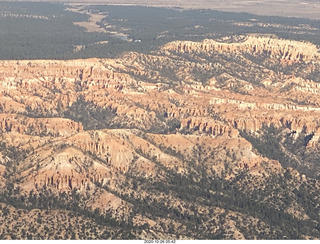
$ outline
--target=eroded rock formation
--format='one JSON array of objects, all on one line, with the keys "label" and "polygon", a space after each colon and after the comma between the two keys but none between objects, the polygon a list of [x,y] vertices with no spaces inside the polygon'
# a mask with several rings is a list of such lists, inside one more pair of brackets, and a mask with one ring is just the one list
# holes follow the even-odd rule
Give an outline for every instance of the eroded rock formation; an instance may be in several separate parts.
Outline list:
[{"label": "eroded rock formation", "polygon": [[185,53],[194,52],[203,52],[207,53],[214,52],[218,52],[222,53],[226,52],[231,53],[248,53],[254,55],[259,55],[264,54],[276,58],[295,62],[296,61],[311,61],[319,59],[319,54],[318,50],[316,46],[310,43],[306,43],[302,42],[294,41],[283,40],[271,37],[255,36],[248,36],[245,41],[237,43],[225,43],[219,42],[212,40],[205,40],[200,43],[188,41],[176,41],[168,44],[163,47],[162,51],[168,51],[187,52]]},{"label": "eroded rock formation", "polygon": [[[37,194],[49,189],[56,194],[63,192],[91,195],[84,206],[104,212],[112,211],[116,218],[127,218],[134,207],[126,200],[131,198],[143,202],[151,193],[140,189],[138,182],[150,181],[155,189],[162,187],[159,182],[166,181],[168,174],[176,173],[181,185],[186,178],[200,183],[201,173],[212,179],[218,177],[230,182],[242,174],[243,180],[250,179],[250,185],[260,190],[269,177],[286,175],[283,163],[258,150],[259,146],[271,143],[264,138],[267,129],[274,128],[276,140],[271,140],[287,161],[293,160],[296,165],[308,164],[316,173],[320,172],[311,155],[319,149],[320,112],[319,84],[315,77],[320,66],[318,50],[313,44],[266,37],[248,36],[243,42],[231,43],[206,40],[200,43],[182,41],[169,43],[153,54],[127,53],[115,60],[103,59],[56,61],[48,60],[0,61],[0,130],[2,155],[0,159],[0,189],[10,182],[26,196],[32,191]],[[150,223],[160,229],[169,224],[160,224],[135,216],[137,224]],[[288,206],[288,212],[307,218],[305,213],[296,206]],[[162,200],[161,206],[175,207],[176,198],[170,196],[170,200]],[[151,196],[153,200],[166,199],[167,194],[163,193]],[[300,181],[308,181],[302,174],[296,177]],[[306,157],[297,154],[304,150]],[[305,72],[300,72],[300,64]],[[179,207],[178,211],[185,211]]]}]

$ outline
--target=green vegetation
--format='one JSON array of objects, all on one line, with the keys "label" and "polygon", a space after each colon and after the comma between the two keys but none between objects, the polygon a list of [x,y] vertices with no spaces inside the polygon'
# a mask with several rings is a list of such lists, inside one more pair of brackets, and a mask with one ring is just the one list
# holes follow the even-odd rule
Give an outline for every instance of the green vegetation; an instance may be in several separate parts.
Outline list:
[{"label": "green vegetation", "polygon": [[[311,139],[312,135],[308,135],[303,130],[296,139],[294,139],[295,135],[291,133],[282,133],[284,128],[277,129],[272,126],[270,127],[263,127],[259,133],[252,134],[241,131],[240,133],[242,137],[251,142],[254,148],[262,155],[266,157],[271,159],[278,160],[284,168],[291,167],[298,170],[301,173],[313,178],[320,179],[319,170],[319,149],[315,148],[308,148],[306,147],[309,140]],[[286,139],[282,142],[280,141],[282,138]]]},{"label": "green vegetation", "polygon": [[84,28],[74,25],[73,22],[82,21],[86,21],[89,16],[64,10],[66,8],[63,4],[41,3],[9,3],[1,2],[0,7],[0,59],[65,59],[72,58],[74,49],[76,45],[89,45],[96,42],[105,40],[105,36],[98,33],[91,33],[85,32]]},{"label": "green vegetation", "polygon": [[262,136],[260,137],[254,136],[247,133],[243,131],[241,132],[241,136],[251,142],[253,146],[257,149],[260,154],[271,159],[277,160],[281,163],[282,163],[284,167],[287,167],[286,162],[289,160],[286,155],[282,151],[280,145],[280,139],[279,132],[282,131],[272,126],[270,127],[266,127],[262,128]]},{"label": "green vegetation", "polygon": [[100,129],[106,128],[110,127],[110,123],[112,119],[116,116],[116,112],[111,109],[107,108],[103,108],[97,107],[94,103],[90,102],[86,102],[82,96],[80,96],[75,103],[74,103],[69,107],[67,109],[64,113],[63,117],[71,119],[78,122],[81,122],[85,130]]},{"label": "green vegetation", "polygon": [[[320,41],[319,21],[306,19],[260,16],[243,13],[230,13],[208,10],[187,10],[132,6],[83,6],[83,10],[105,14],[107,17],[97,24],[106,29],[110,33],[88,32],[82,27],[72,24],[76,22],[83,22],[88,21],[89,15],[72,12],[67,10],[69,6],[57,3],[13,2],[1,2],[0,7],[0,59],[65,59],[99,57],[114,57],[126,51],[149,52],[168,42],[176,40],[187,40],[200,41],[206,38],[217,39],[226,36],[250,33],[275,34],[282,38],[311,41],[319,46]],[[109,31],[114,31],[126,34],[131,41],[116,36]],[[310,26],[311,28],[302,28],[301,31],[296,31],[295,27]],[[249,26],[243,25],[237,25],[238,22],[249,23]],[[109,44],[98,44],[106,40]],[[79,50],[75,51],[78,46],[84,47]],[[115,27],[105,27],[110,25]]]},{"label": "green vegetation", "polygon": [[[248,175],[244,172],[231,181],[216,177],[208,177],[200,166],[195,172],[188,175],[182,175],[170,170],[165,170],[166,183],[139,177],[133,174],[126,174],[128,181],[119,184],[119,190],[113,190],[106,185],[101,186],[106,190],[121,198],[133,206],[132,211],[126,219],[115,219],[112,212],[101,213],[98,209],[94,210],[86,208],[84,203],[90,199],[89,195],[80,194],[75,190],[69,192],[55,193],[50,189],[43,188],[36,193],[32,191],[25,197],[21,197],[18,190],[13,191],[9,186],[7,192],[3,193],[0,201],[20,209],[29,211],[33,209],[50,210],[66,210],[71,217],[76,216],[86,219],[91,219],[100,226],[116,228],[125,233],[121,238],[134,238],[133,233],[143,230],[147,231],[151,228],[148,224],[141,226],[133,226],[132,220],[135,215],[140,214],[156,221],[160,218],[172,220],[186,226],[187,230],[183,234],[196,239],[221,239],[226,236],[225,228],[211,234],[205,227],[209,221],[215,218],[223,224],[228,213],[234,212],[243,218],[239,220],[250,223],[251,217],[259,219],[258,224],[246,226],[242,225],[239,226],[246,238],[251,239],[258,235],[259,239],[302,239],[311,232],[313,236],[320,237],[318,221],[316,192],[312,191],[313,187],[312,183],[303,184],[297,189],[290,173],[286,174],[282,177],[274,175],[268,179],[272,182],[266,182],[266,188],[256,196],[255,189],[245,189],[238,184],[243,180],[254,181],[254,177]],[[284,212],[285,206],[296,200],[310,217],[310,220],[302,220]],[[136,198],[121,191],[131,188],[135,191],[146,191],[150,193],[147,197]],[[205,214],[197,210],[201,205],[210,209],[223,209],[227,212],[215,216],[214,212]],[[171,234],[183,233],[170,224],[163,226],[164,231]],[[1,213],[7,216],[10,212],[6,207]],[[265,231],[257,232],[257,228],[261,228],[266,224]],[[275,199],[268,199],[270,195],[276,195]],[[182,211],[181,206],[188,209]],[[179,206],[174,205],[178,200]],[[39,218],[40,223],[46,224]],[[134,186],[129,182],[135,182]],[[96,183],[98,187],[102,185]]]}]

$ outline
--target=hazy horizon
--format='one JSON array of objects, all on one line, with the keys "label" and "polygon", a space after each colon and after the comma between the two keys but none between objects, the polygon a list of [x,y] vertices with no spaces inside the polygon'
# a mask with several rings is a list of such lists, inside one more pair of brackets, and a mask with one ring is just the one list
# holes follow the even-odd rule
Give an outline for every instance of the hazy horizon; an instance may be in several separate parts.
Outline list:
[{"label": "hazy horizon", "polygon": [[95,0],[91,1],[71,0],[36,0],[32,1],[26,0],[7,0],[6,2],[55,2],[81,4],[89,5],[93,4],[106,5],[135,5],[161,7],[175,7],[189,9],[208,9],[232,12],[244,12],[262,15],[272,16],[295,17],[316,19],[320,18],[319,14],[320,10],[320,1],[315,1],[307,0],[303,1],[299,0],[277,0],[266,1],[262,0],[254,1],[241,0],[237,1],[226,0],[222,1],[216,0],[200,0],[196,1],[190,0],[179,0],[173,1],[165,0],[160,2],[156,0],[133,0],[129,1],[123,0]]}]

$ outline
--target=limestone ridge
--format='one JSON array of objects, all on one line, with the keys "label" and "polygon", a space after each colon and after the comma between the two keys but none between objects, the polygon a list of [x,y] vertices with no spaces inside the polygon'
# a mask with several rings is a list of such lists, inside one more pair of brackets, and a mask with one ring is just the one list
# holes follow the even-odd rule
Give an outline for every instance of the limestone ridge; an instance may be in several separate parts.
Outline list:
[{"label": "limestone ridge", "polygon": [[15,114],[0,114],[0,128],[1,132],[16,132],[24,134],[37,135],[37,136],[44,135],[49,135],[53,136],[57,135],[61,136],[74,134],[82,131],[83,129],[81,124],[68,119],[58,118],[31,118]]},{"label": "limestone ridge", "polygon": [[280,59],[287,60],[292,62],[299,61],[312,61],[319,60],[319,52],[317,48],[314,44],[303,42],[283,40],[271,37],[248,36],[244,41],[236,43],[228,43],[218,42],[213,40],[207,39],[200,43],[188,41],[175,41],[166,45],[162,48],[162,51],[168,51],[175,50],[179,52],[217,52],[246,53],[258,55],[261,54],[265,54],[275,58]]}]

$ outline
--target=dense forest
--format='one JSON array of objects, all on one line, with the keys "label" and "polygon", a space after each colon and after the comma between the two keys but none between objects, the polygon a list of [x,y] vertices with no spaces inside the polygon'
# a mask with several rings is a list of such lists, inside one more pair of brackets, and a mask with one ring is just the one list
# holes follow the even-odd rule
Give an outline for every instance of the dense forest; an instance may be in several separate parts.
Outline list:
[{"label": "dense forest", "polygon": [[[135,6],[82,6],[81,12],[69,11],[75,7],[56,3],[12,2],[1,2],[0,7],[0,59],[65,59],[99,57],[99,58],[114,57],[125,51],[149,52],[168,42],[176,40],[187,40],[200,41],[206,38],[219,39],[226,36],[250,33],[274,34],[282,38],[310,41],[318,45],[320,41],[320,22],[315,20],[292,18],[259,16],[245,13],[228,13],[210,10],[190,10],[159,8]],[[85,22],[89,20],[91,13],[97,13],[104,16],[101,21],[94,23],[107,30],[104,32],[89,32],[83,27],[73,24],[77,22]],[[123,33],[127,38],[119,38],[114,32]],[[75,49],[80,46],[79,50]]]}]

